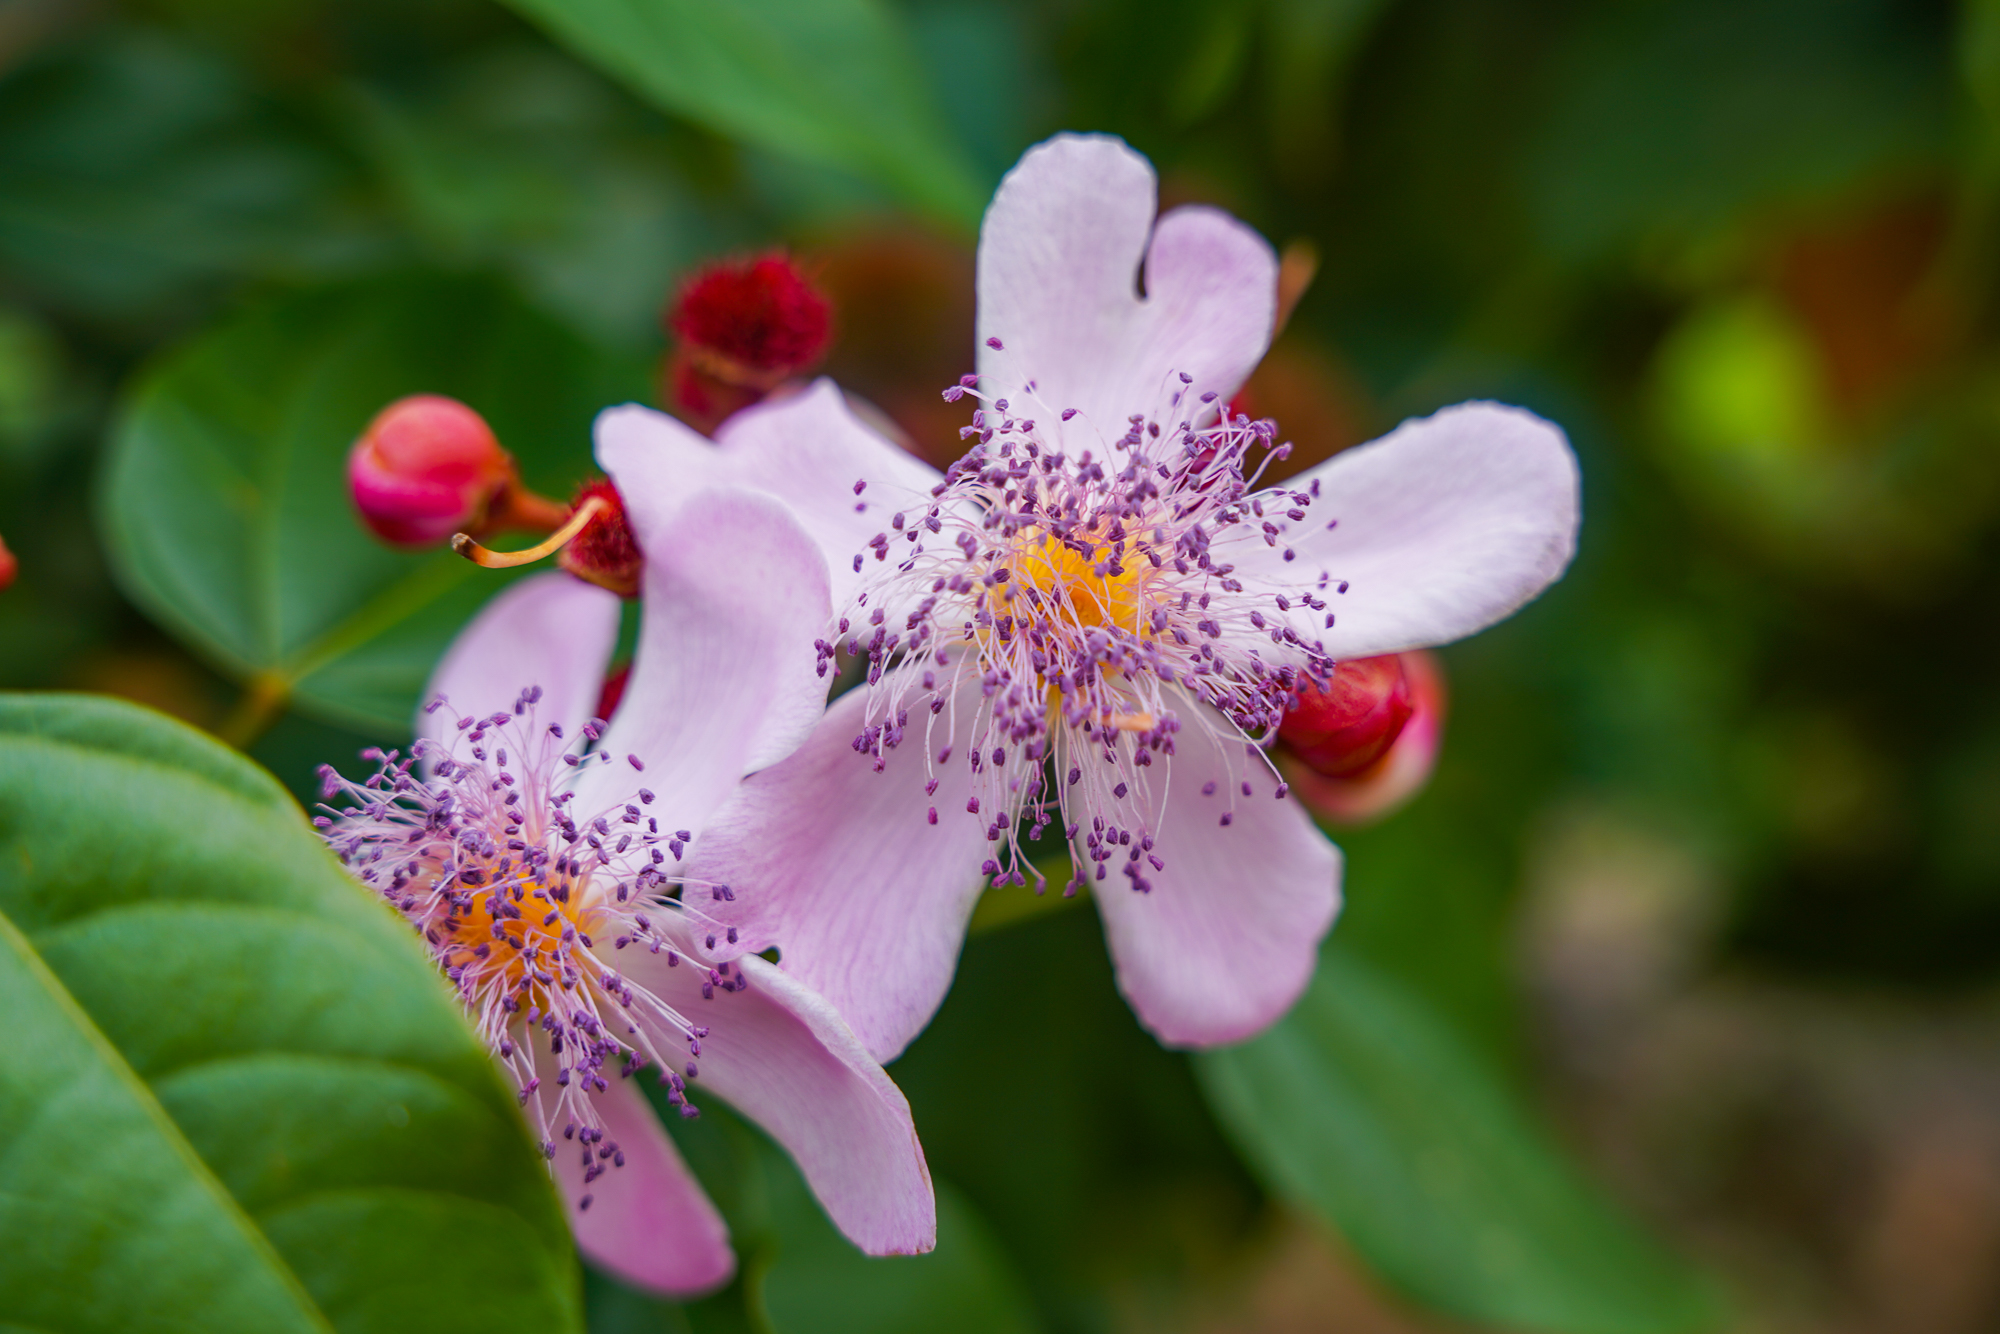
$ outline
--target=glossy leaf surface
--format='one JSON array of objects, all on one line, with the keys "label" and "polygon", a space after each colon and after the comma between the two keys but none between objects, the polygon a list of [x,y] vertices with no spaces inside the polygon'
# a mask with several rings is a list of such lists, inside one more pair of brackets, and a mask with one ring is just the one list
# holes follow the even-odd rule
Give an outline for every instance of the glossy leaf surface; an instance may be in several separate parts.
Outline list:
[{"label": "glossy leaf surface", "polygon": [[893,8],[873,0],[780,0],[776,3],[703,3],[699,0],[509,0],[569,46],[664,108],[715,130],[799,160],[841,167],[874,181],[924,212],[969,229],[985,204],[986,190],[930,97],[926,76]]},{"label": "glossy leaf surface", "polygon": [[113,433],[100,511],[104,533],[124,590],[163,624],[222,669],[335,721],[395,731],[407,727],[429,672],[456,631],[506,579],[441,550],[413,554],[390,549],[370,537],[351,510],[343,468],[348,447],[379,407],[408,393],[436,392],[462,399],[482,411],[535,488],[564,497],[590,469],[590,425],[598,409],[645,393],[641,369],[606,356],[490,282],[419,275],[298,297],[252,312],[178,349],[145,374]]},{"label": "glossy leaf surface", "polygon": [[0,696],[0,998],[9,1022],[0,1089],[0,1327],[72,1331],[341,1331],[567,1331],[581,1328],[573,1249],[545,1168],[497,1071],[405,930],[345,875],[270,777],[207,738],[151,712],[89,696]]},{"label": "glossy leaf surface", "polygon": [[1707,1290],[1642,1237],[1585,1183],[1449,1028],[1398,982],[1337,949],[1327,952],[1306,995],[1285,1019],[1252,1042],[1203,1054],[1196,1063],[1212,1105],[1254,1168],[1275,1192],[1307,1205],[1336,1227],[1377,1272],[1426,1305],[1477,1323],[1554,1334],[1672,1334],[1711,1327],[1717,1316]]}]

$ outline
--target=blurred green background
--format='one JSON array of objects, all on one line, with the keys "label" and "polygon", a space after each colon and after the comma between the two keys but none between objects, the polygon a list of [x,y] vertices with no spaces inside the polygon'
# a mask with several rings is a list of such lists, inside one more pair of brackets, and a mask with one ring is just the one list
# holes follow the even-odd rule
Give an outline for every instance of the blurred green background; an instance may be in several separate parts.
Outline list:
[{"label": "blurred green background", "polygon": [[346,510],[340,454],[375,408],[406,391],[452,392],[486,413],[533,483],[560,493],[587,473],[590,415],[608,402],[657,399],[661,305],[693,264],[787,245],[835,299],[839,339],[827,368],[944,460],[958,424],[935,391],[970,366],[972,229],[992,185],[1025,147],[1059,128],[1117,132],[1156,162],[1166,202],[1210,201],[1320,256],[1319,275],[1248,393],[1312,459],[1466,397],[1521,402],[1565,425],[1584,463],[1586,525],[1569,578],[1512,622],[1447,652],[1452,720],[1431,790],[1381,827],[1345,835],[1348,907],[1301,1011],[1248,1048],[1200,1058],[1160,1050],[1116,997],[1093,913],[1039,913],[976,933],[945,1011],[892,1072],[910,1097],[941,1193],[941,1251],[921,1261],[861,1261],[829,1234],[782,1157],[719,1108],[683,1140],[736,1228],[745,1270],[729,1291],[683,1309],[587,1276],[592,1330],[1378,1331],[1509,1328],[1580,1334],[1708,1329],[1952,1334],[2000,1327],[2000,335],[2000,5],[1831,0],[781,0],[759,5],[640,0],[5,0],[0,5],[0,531],[22,571],[0,602],[0,686],[118,693],[232,735],[302,796],[316,764],[395,742],[429,661],[495,584],[458,562],[376,550]]}]

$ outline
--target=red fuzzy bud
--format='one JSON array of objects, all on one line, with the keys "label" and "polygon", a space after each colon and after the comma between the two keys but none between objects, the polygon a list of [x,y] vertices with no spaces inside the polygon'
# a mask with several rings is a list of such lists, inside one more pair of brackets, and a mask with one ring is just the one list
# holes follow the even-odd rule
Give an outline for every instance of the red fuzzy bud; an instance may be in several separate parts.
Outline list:
[{"label": "red fuzzy bud", "polygon": [[705,433],[712,433],[717,425],[739,410],[763,400],[767,394],[764,389],[723,380],[701,369],[694,354],[687,345],[672,351],[665,364],[665,399],[683,419]]},{"label": "red fuzzy bud", "polygon": [[366,525],[383,540],[403,546],[428,546],[443,542],[456,531],[477,529],[495,499],[514,480],[514,464],[478,413],[454,399],[426,394],[407,397],[392,403],[373,419],[353,447],[348,460],[348,475],[353,502]]},{"label": "red fuzzy bud", "polygon": [[1362,824],[1382,817],[1414,795],[1428,780],[1440,741],[1445,702],[1444,683],[1436,660],[1424,651],[1341,662],[1326,690],[1307,684],[1279,728],[1280,757],[1294,792],[1315,814],[1337,823]]},{"label": "red fuzzy bud", "polygon": [[664,321],[679,343],[664,367],[665,397],[689,422],[706,431],[737,410],[754,403],[821,358],[831,339],[831,304],[782,253],[747,260],[721,261],[698,270],[682,287]]},{"label": "red fuzzy bud", "polygon": [[638,593],[643,557],[628,525],[621,497],[610,480],[599,480],[585,484],[576,495],[572,508],[578,509],[595,500],[600,510],[562,549],[557,564],[575,576],[630,598]]},{"label": "red fuzzy bud", "polygon": [[18,572],[18,561],[5,545],[4,541],[0,541],[0,592],[4,592],[13,582]]},{"label": "red fuzzy bud", "polygon": [[827,348],[832,313],[828,302],[783,254],[771,254],[748,261],[724,261],[702,268],[685,283],[667,318],[670,329],[718,377],[733,383],[770,385],[815,363]]}]

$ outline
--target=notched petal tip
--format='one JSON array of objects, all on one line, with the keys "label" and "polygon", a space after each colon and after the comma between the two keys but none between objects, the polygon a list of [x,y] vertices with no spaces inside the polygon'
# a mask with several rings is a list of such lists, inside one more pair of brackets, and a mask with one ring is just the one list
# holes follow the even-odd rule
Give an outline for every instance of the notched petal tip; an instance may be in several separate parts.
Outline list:
[{"label": "notched petal tip", "polygon": [[1179,371],[1225,398],[1235,392],[1269,343],[1276,298],[1277,261],[1269,245],[1254,230],[1219,210],[1201,206],[1178,208],[1156,219],[1157,183],[1151,164],[1121,140],[1105,135],[1061,135],[1029,150],[1003,181],[982,224],[978,261],[978,368],[989,389],[1000,393],[1031,380],[1050,409],[1077,409],[1108,434],[1152,400],[1162,375]]}]

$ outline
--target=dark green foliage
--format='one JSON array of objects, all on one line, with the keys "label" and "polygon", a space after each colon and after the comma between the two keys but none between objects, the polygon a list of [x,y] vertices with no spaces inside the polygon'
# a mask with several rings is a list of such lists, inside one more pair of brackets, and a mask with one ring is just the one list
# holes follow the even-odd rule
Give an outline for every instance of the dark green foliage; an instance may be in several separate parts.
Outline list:
[{"label": "dark green foliage", "polygon": [[442,393],[477,403],[531,484],[565,496],[586,473],[585,443],[597,409],[643,394],[645,380],[489,283],[412,276],[315,294],[250,314],[185,347],[145,377],[115,430],[104,482],[103,525],[124,585],[152,614],[239,680],[266,682],[324,718],[392,730],[408,725],[431,667],[458,628],[504,581],[446,551],[400,554],[374,540],[344,503],[346,454],[364,425],[383,404],[411,392]]},{"label": "dark green foliage", "polygon": [[[1514,0],[850,0],[821,4],[129,0],[92,15],[34,3],[0,74],[0,531],[24,569],[0,603],[0,685],[132,689],[213,724],[245,682],[281,683],[294,703],[254,750],[296,791],[370,739],[398,745],[435,655],[504,576],[372,545],[347,510],[340,464],[356,430],[392,396],[429,389],[472,401],[542,489],[560,495],[588,471],[591,414],[653,393],[658,310],[678,273],[706,257],[788,243],[812,261],[898,207],[966,236],[989,186],[1030,142],[1059,128],[1114,131],[1154,157],[1170,200],[1223,203],[1276,241],[1312,240],[1323,261],[1283,346],[1322,359],[1318,426],[1349,441],[1469,396],[1525,403],[1567,427],[1584,463],[1586,530],[1571,576],[1520,618],[1451,652],[1452,722],[1432,789],[1385,826],[1345,836],[1347,910],[1302,1008],[1246,1047],[1195,1058],[1159,1049],[1116,996],[1093,912],[1070,909],[975,936],[940,1018],[896,1067],[941,1185],[941,1251],[925,1260],[864,1260],[838,1242],[779,1152],[720,1107],[674,1132],[733,1226],[742,1269],[724,1293],[678,1306],[587,1276],[588,1319],[597,1331],[1164,1327],[1246,1282],[1285,1208],[1308,1209],[1403,1297],[1475,1325],[1578,1334],[1696,1329],[1721,1318],[1703,1279],[1652,1245],[1532,1110],[1542,1075],[1518,997],[1523,938],[1566,819],[1621,820],[1695,865],[1714,904],[1701,967],[1918,994],[1991,983],[2000,964],[2000,723],[1991,688],[2000,547],[1994,172],[2000,161],[2000,9],[1880,0],[1517,4]],[[7,1044],[0,1298],[0,1321],[72,1328],[273,1328],[456,1328],[423,1305],[465,1279],[467,1324],[576,1325],[562,1224],[493,1076],[396,925],[339,882],[269,780],[154,718],[23,702],[0,724],[0,881]],[[372,1225],[352,1213],[401,1179],[500,1211],[446,1225],[415,1198]],[[911,318],[903,291],[842,311],[857,344]],[[88,1198],[129,1255],[47,1222]],[[82,917],[48,889],[65,856],[93,867]],[[241,911],[251,901],[316,923],[275,942]],[[339,962],[386,981],[332,990],[323,971]],[[1654,1193],[1648,1223],[1702,1236]],[[47,1283],[92,1262],[117,1283]],[[397,1042],[431,1055],[382,1066]],[[486,1274],[497,1251],[536,1258]]]},{"label": "dark green foliage", "polygon": [[1711,1299],[1580,1180],[1467,1046],[1400,985],[1337,948],[1327,952],[1307,994],[1293,1012],[1266,1033],[1239,1047],[1205,1054],[1196,1063],[1210,1098],[1247,1157],[1272,1188],[1322,1212],[1376,1270],[1424,1304],[1480,1324],[1581,1334],[1666,1334],[1712,1327],[1717,1313]]},{"label": "dark green foliage", "polygon": [[128,705],[73,696],[0,698],[0,993],[9,1022],[8,1059],[0,1065],[0,1320],[18,1326],[86,1330],[564,1330],[581,1324],[574,1261],[547,1172],[491,1060],[467,1032],[447,991],[403,928],[335,864],[285,793],[245,760],[182,726]]}]

